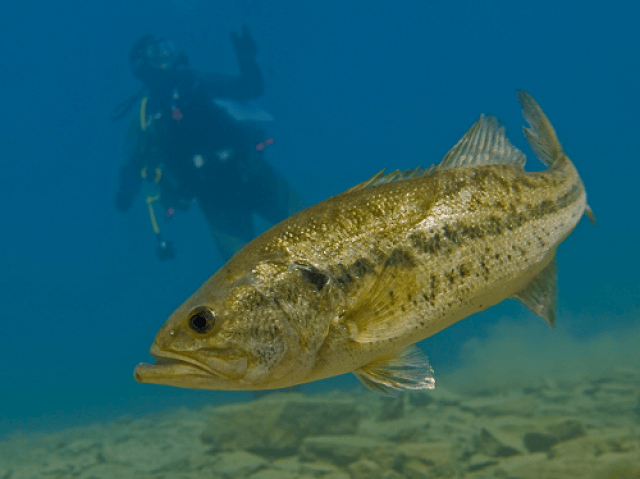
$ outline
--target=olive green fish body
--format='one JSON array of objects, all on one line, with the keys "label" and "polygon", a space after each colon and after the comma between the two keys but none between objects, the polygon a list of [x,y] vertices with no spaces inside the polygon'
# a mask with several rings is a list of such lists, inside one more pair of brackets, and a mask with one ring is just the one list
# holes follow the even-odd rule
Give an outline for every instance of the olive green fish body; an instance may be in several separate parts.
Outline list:
[{"label": "olive green fish body", "polygon": [[[370,388],[387,393],[404,389],[430,389],[434,383],[429,364],[413,345],[471,314],[514,296],[553,325],[555,300],[555,251],[586,211],[586,192],[577,171],[560,146],[546,117],[528,94],[519,93],[525,116],[532,127],[524,132],[534,150],[549,169],[533,173],[524,172],[525,156],[504,137],[504,129],[492,118],[481,117],[437,167],[375,176],[370,180],[287,219],[251,242],[200,288],[169,320],[157,337],[151,353],[161,358],[155,366],[140,365],[135,374],[140,381],[217,389],[264,389],[289,386],[353,371]],[[207,326],[208,313],[213,318],[211,327]]]}]

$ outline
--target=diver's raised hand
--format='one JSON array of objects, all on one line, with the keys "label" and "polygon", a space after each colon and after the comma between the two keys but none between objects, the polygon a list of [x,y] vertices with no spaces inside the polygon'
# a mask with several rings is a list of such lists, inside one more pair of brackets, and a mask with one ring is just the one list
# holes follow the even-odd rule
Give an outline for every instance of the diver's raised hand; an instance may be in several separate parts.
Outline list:
[{"label": "diver's raised hand", "polygon": [[258,45],[251,35],[247,25],[243,25],[241,36],[231,31],[230,37],[236,54],[239,59],[254,59],[258,51]]}]

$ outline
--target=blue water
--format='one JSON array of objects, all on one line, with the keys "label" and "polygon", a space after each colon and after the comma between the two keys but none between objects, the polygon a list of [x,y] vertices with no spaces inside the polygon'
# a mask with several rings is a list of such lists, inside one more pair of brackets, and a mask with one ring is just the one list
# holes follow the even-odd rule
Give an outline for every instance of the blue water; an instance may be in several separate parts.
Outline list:
[{"label": "blue water", "polygon": [[[383,168],[408,168],[438,162],[482,112],[497,116],[506,126],[509,137],[529,155],[528,168],[541,168],[520,133],[522,121],[514,90],[528,89],[551,119],[565,148],[580,172],[599,223],[594,227],[584,219],[559,250],[560,321],[569,336],[579,341],[622,330],[637,331],[640,285],[638,243],[638,148],[640,7],[632,2],[604,5],[599,2],[401,2],[337,2],[161,0],[95,2],[26,0],[4,4],[0,22],[2,34],[2,158],[0,249],[0,435],[15,430],[38,431],[167,409],[248,398],[248,393],[193,391],[135,383],[131,372],[138,362],[150,359],[147,352],[157,330],[173,310],[222,264],[198,208],[177,215],[165,229],[178,248],[177,258],[164,264],[155,258],[153,235],[142,196],[128,214],[117,214],[114,203],[118,167],[122,159],[125,122],[111,123],[108,115],[117,104],[140,87],[128,70],[128,51],[135,40],[147,32],[171,38],[189,53],[193,67],[236,74],[235,58],[228,35],[247,23],[260,48],[258,60],[266,76],[266,92],[261,101],[275,117],[269,159],[311,204],[350,187]],[[510,301],[461,322],[423,343],[437,372],[467,367],[458,355],[467,339],[491,335],[491,326],[501,317],[511,317],[516,330],[520,321],[535,321],[522,305]],[[311,386],[307,389],[352,387],[356,380],[347,376]]]}]

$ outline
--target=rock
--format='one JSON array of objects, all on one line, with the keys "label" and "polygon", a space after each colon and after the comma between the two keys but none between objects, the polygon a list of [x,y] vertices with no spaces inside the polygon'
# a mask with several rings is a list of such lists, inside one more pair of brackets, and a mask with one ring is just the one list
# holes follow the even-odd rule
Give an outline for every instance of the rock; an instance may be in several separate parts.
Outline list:
[{"label": "rock", "polygon": [[499,464],[499,462],[491,457],[485,456],[481,454],[474,457],[469,463],[466,469],[469,472],[475,472],[489,468],[495,466]]},{"label": "rock", "polygon": [[[352,479],[350,475],[348,473],[340,471],[341,472],[335,472],[325,476],[320,476],[324,479]],[[309,476],[308,479],[313,479],[318,476]],[[300,476],[300,478],[303,478],[303,476]]]},{"label": "rock", "polygon": [[464,411],[470,411],[479,416],[497,417],[507,415],[526,417],[534,416],[540,405],[540,401],[531,395],[525,395],[522,391],[516,390],[511,390],[495,395],[478,397],[464,400],[460,404],[460,408]]},{"label": "rock", "polygon": [[340,469],[334,465],[326,462],[318,461],[320,462],[300,463],[300,472],[304,474],[309,474],[315,477],[324,477],[332,474],[336,474],[341,473]]},{"label": "rock", "polygon": [[551,390],[547,389],[543,389],[540,393],[540,396],[550,403],[559,404],[564,404],[568,402],[573,398],[570,392],[557,390],[555,389]]},{"label": "rock", "polygon": [[539,419],[535,418],[522,418],[514,416],[503,416],[492,418],[480,418],[472,422],[479,428],[484,429],[502,445],[512,449],[520,453],[525,453],[526,450],[523,444],[523,432],[539,432],[536,428],[539,423]]},{"label": "rock", "polygon": [[[342,472],[335,472],[326,476],[322,476],[322,479],[352,479],[351,477],[348,473]],[[314,479],[313,477],[309,477],[308,479]]]},{"label": "rock", "polygon": [[637,387],[640,383],[640,368],[635,366],[619,366],[608,371],[598,378],[591,381],[592,389],[586,390],[591,392],[593,399],[597,401],[594,408],[599,412],[609,415],[615,415],[619,416],[634,412],[638,406],[640,389]]},{"label": "rock", "polygon": [[589,479],[635,479],[640,478],[640,463],[637,458],[631,458],[619,459],[611,461],[611,463],[600,466]]},{"label": "rock", "polygon": [[[635,472],[631,465],[639,463],[640,456],[630,454],[626,455],[616,454],[609,458],[605,455],[597,457],[590,455],[574,455],[570,453],[558,454],[550,460],[547,454],[539,453],[535,455],[529,455],[523,457],[524,460],[529,456],[533,456],[540,459],[521,464],[519,466],[507,469],[502,461],[499,467],[509,473],[508,477],[529,478],[533,479],[544,478],[574,478],[597,479],[634,479],[638,476],[624,474]],[[584,437],[561,444],[566,445],[582,441]],[[616,461],[621,461],[620,465],[606,467]]]},{"label": "rock", "polygon": [[628,428],[624,428],[614,429],[610,428],[607,430],[593,430],[587,435],[568,441],[557,444],[554,448],[554,457],[597,458],[610,454],[620,454],[631,453],[640,456],[640,445],[638,444],[637,435],[630,434]]},{"label": "rock", "polygon": [[515,474],[513,471],[527,471],[529,467],[539,462],[546,462],[549,456],[545,453],[536,453],[534,454],[524,454],[507,458],[501,459],[499,465],[499,470],[509,473],[503,477],[520,477],[527,478],[531,477],[533,479],[534,476],[524,474],[520,475]]},{"label": "rock", "polygon": [[101,446],[97,441],[88,439],[78,439],[67,444],[64,449],[68,452],[74,455],[78,455],[80,454],[99,450]]},{"label": "rock", "polygon": [[382,469],[377,463],[370,460],[365,459],[361,459],[357,461],[350,464],[348,468],[351,473],[351,477],[354,479],[382,479]]},{"label": "rock", "polygon": [[271,456],[294,454],[302,441],[307,435],[344,434],[352,434],[356,432],[361,417],[352,399],[339,399],[327,400],[312,398],[296,393],[287,394],[271,394],[251,403],[231,404],[211,409],[209,425],[201,435],[201,441],[217,450],[225,451],[243,449]]},{"label": "rock", "polygon": [[629,384],[637,386],[640,382],[640,367],[637,366],[619,365],[607,371],[599,378],[593,382],[597,384],[610,383],[625,384]]},{"label": "rock", "polygon": [[422,462],[416,459],[411,459],[404,464],[402,468],[402,472],[407,479],[424,479],[430,477],[429,475],[431,468],[426,465]]},{"label": "rock", "polygon": [[[100,464],[86,470],[78,476],[81,479],[97,479],[109,478],[117,479],[115,478],[142,477],[149,477],[145,474],[132,474],[132,469],[126,465],[110,464]],[[30,476],[11,476],[11,479],[25,479]],[[43,476],[39,474],[30,477],[34,479]],[[65,476],[69,478],[74,476]]]},{"label": "rock", "polygon": [[499,441],[486,429],[482,428],[479,433],[474,439],[474,444],[476,451],[490,457],[509,457],[514,455],[521,454],[518,450],[508,446],[506,446]]},{"label": "rock", "polygon": [[193,458],[199,457],[204,454],[206,448],[197,441],[193,441],[192,438],[173,435],[166,436],[162,434],[152,434],[141,432],[135,436],[118,437],[106,440],[98,457],[100,462],[104,462],[125,465],[140,473],[163,472],[175,470],[184,470],[185,466]]},{"label": "rock", "polygon": [[361,434],[376,437],[381,437],[389,440],[402,442],[407,441],[413,441],[430,427],[431,421],[429,417],[421,415],[395,420],[382,421],[382,422],[377,421],[363,420],[359,432]]},{"label": "rock", "polygon": [[412,459],[417,459],[429,466],[439,466],[451,461],[451,445],[448,443],[407,443],[399,445],[396,449],[399,459],[406,462]]},{"label": "rock", "polygon": [[391,470],[387,470],[382,473],[381,479],[404,479],[402,475],[398,472]]},{"label": "rock", "polygon": [[542,433],[532,432],[534,433],[525,433],[523,440],[525,448],[531,453],[542,452],[546,452],[550,450],[553,446],[557,444],[558,440],[551,435]]},{"label": "rock", "polygon": [[585,430],[583,424],[577,420],[564,420],[566,421],[554,422],[546,426],[544,430],[540,430],[540,425],[532,426],[535,430],[531,431],[531,426],[529,432],[525,433],[523,437],[523,442],[525,447],[530,453],[541,452],[547,452],[558,443],[578,438],[585,435]]},{"label": "rock", "polygon": [[217,474],[225,478],[234,478],[246,476],[259,470],[268,465],[268,461],[261,457],[244,451],[238,451],[234,452],[223,452],[215,455],[212,462],[213,468]]},{"label": "rock", "polygon": [[298,479],[300,476],[296,473],[292,473],[274,469],[263,469],[249,476],[249,479]]},{"label": "rock", "polygon": [[377,416],[377,421],[384,421],[388,420],[399,419],[404,416],[404,405],[403,396],[397,397],[382,397],[379,402],[380,404],[380,409]]},{"label": "rock", "polygon": [[284,471],[292,473],[297,473],[300,469],[300,462],[297,456],[293,456],[289,457],[275,460],[271,463],[270,468]]},{"label": "rock", "polygon": [[381,453],[393,453],[393,443],[384,440],[362,436],[319,436],[315,437],[309,437],[304,439],[300,449],[300,456],[302,461],[326,460],[334,464],[339,467],[343,467],[363,457],[368,458],[373,458]]},{"label": "rock", "polygon": [[599,390],[594,394],[599,395],[609,395],[615,397],[623,398],[630,397],[635,398],[638,394],[637,385],[631,384],[606,383],[600,386]]},{"label": "rock", "polygon": [[547,431],[559,442],[565,441],[584,436],[585,434],[584,427],[580,421],[576,420],[568,420],[548,426]]}]

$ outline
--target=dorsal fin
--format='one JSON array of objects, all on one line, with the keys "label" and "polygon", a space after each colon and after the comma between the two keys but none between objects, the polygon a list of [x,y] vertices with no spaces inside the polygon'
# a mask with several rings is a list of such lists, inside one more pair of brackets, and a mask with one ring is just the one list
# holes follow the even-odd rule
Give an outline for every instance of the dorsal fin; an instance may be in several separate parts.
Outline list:
[{"label": "dorsal fin", "polygon": [[494,117],[481,115],[468,131],[446,155],[438,166],[439,169],[466,166],[498,164],[512,165],[523,169],[526,162],[526,156],[506,138],[504,128]]},{"label": "dorsal fin", "polygon": [[384,169],[379,172],[367,180],[345,191],[345,193],[360,190],[369,187],[419,177],[427,175],[431,173],[435,170],[435,164],[430,167],[425,169],[420,166],[414,169],[409,169],[402,171],[398,169],[384,175]]},{"label": "dorsal fin", "polygon": [[465,166],[497,164],[508,164],[523,169],[526,162],[526,156],[519,150],[506,138],[504,128],[494,117],[481,115],[480,117],[458,143],[448,152],[440,163],[427,168],[419,167],[402,171],[396,170],[386,174],[382,170],[367,180],[348,189],[344,193],[357,191],[365,188],[398,181],[430,175],[437,169],[450,168]]}]

